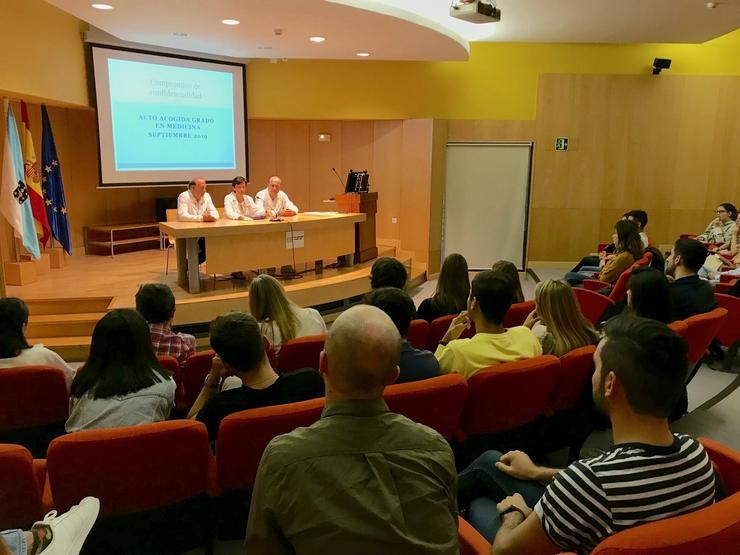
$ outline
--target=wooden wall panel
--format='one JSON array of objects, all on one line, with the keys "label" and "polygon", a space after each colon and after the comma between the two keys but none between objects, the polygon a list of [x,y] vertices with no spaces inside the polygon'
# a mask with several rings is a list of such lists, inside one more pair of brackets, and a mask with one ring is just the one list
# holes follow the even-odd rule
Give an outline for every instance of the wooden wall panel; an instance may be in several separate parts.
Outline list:
[{"label": "wooden wall panel", "polygon": [[393,218],[399,219],[401,212],[401,188],[403,176],[403,167],[401,154],[404,137],[402,123],[398,120],[381,120],[373,122],[373,167],[374,175],[372,179],[373,189],[379,193],[378,202],[378,213],[376,219],[376,232],[378,237],[394,240],[400,240],[400,227],[398,223],[392,223]]},{"label": "wooden wall panel", "polygon": [[277,173],[276,121],[272,120],[249,120],[248,124],[250,180],[251,186],[248,192],[252,197],[267,185],[269,178]]},{"label": "wooden wall panel", "polygon": [[[310,165],[309,172],[309,188],[310,202],[304,210],[320,211],[334,208],[334,204],[329,204],[322,202],[332,197],[338,192],[338,185],[336,177],[330,168],[341,166],[343,137],[341,121],[311,121],[310,125],[309,140]],[[327,133],[331,135],[331,142],[318,142],[319,133]]]},{"label": "wooden wall panel", "polygon": [[301,210],[305,210],[310,202],[309,180],[310,176],[310,152],[309,143],[310,121],[277,121],[276,126],[276,162],[277,173],[283,181],[283,186],[290,197],[298,206]]},{"label": "wooden wall panel", "polygon": [[425,119],[415,119],[403,121],[402,172],[399,219],[401,244],[404,249],[415,252],[414,260],[426,265],[429,260],[430,202],[430,192],[432,157],[433,120]]}]

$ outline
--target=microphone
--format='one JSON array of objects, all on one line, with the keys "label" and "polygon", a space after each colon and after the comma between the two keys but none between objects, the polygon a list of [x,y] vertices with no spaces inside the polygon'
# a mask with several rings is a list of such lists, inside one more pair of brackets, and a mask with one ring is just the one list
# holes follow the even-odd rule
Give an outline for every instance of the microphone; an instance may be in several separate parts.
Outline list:
[{"label": "microphone", "polygon": [[334,167],[331,168],[331,169],[336,176],[340,183],[342,187],[342,189],[344,189],[345,185],[340,176]]}]

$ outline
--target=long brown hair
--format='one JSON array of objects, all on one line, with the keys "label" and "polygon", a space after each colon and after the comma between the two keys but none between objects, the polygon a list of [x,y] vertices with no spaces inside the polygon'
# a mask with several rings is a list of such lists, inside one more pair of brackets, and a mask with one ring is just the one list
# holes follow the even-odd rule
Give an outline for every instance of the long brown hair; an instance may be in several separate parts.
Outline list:
[{"label": "long brown hair", "polygon": [[491,270],[497,274],[506,277],[512,284],[512,303],[520,303],[525,301],[518,272],[516,267],[512,262],[505,260],[500,260],[493,264]]},{"label": "long brown hair", "polygon": [[446,257],[441,267],[436,286],[435,292],[433,296],[436,307],[441,313],[450,314],[457,313],[467,308],[467,302],[470,292],[470,285],[467,261],[461,254],[453,253]]},{"label": "long brown hair", "polygon": [[535,291],[535,299],[537,314],[553,338],[554,342],[554,352],[555,356],[561,356],[574,349],[588,345],[595,344],[598,340],[598,335],[589,322],[581,313],[576,297],[570,285],[562,281],[556,280],[546,280],[537,284]]},{"label": "long brown hair", "polygon": [[615,228],[617,236],[616,253],[629,252],[636,261],[641,258],[643,249],[642,243],[637,225],[630,221],[626,220],[621,220],[616,223]]},{"label": "long brown hair", "polygon": [[266,274],[261,274],[250,282],[249,293],[249,305],[252,316],[259,322],[277,326],[280,332],[282,343],[292,339],[297,335],[298,320],[295,311],[296,305],[288,299],[282,286],[275,278]]}]

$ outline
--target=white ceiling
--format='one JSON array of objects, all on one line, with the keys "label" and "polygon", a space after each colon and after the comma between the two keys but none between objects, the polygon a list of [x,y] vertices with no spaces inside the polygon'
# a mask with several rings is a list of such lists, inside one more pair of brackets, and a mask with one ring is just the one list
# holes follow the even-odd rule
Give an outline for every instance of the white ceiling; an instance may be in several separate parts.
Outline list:
[{"label": "white ceiling", "polygon": [[[636,42],[666,42],[699,43],[717,37],[740,27],[740,0],[718,0],[716,9],[707,9],[704,0],[496,0],[502,14],[501,22],[481,25],[464,22],[448,16],[450,0],[106,0],[115,8],[107,12],[89,7],[94,0],[45,0],[53,5],[124,41],[233,58],[260,58],[357,59],[356,52],[369,52],[374,60],[466,60],[470,41],[629,43]],[[308,36],[323,35],[327,40],[320,44],[309,43]],[[220,22],[226,18],[240,19],[241,25],[227,26]]]}]

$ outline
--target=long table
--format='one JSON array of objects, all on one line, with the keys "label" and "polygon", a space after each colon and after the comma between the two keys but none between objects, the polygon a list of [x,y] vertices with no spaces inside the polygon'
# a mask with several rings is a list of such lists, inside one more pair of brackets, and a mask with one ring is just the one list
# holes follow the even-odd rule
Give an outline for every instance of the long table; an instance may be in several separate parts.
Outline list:
[{"label": "long table", "polygon": [[198,262],[198,237],[205,237],[208,273],[223,274],[248,268],[262,268],[307,263],[352,254],[355,249],[355,223],[366,221],[366,214],[342,214],[331,212],[311,212],[285,218],[279,222],[271,222],[266,220],[244,221],[221,219],[215,222],[160,222],[160,231],[175,239],[177,256],[178,282],[192,293],[200,292],[200,284]]}]

